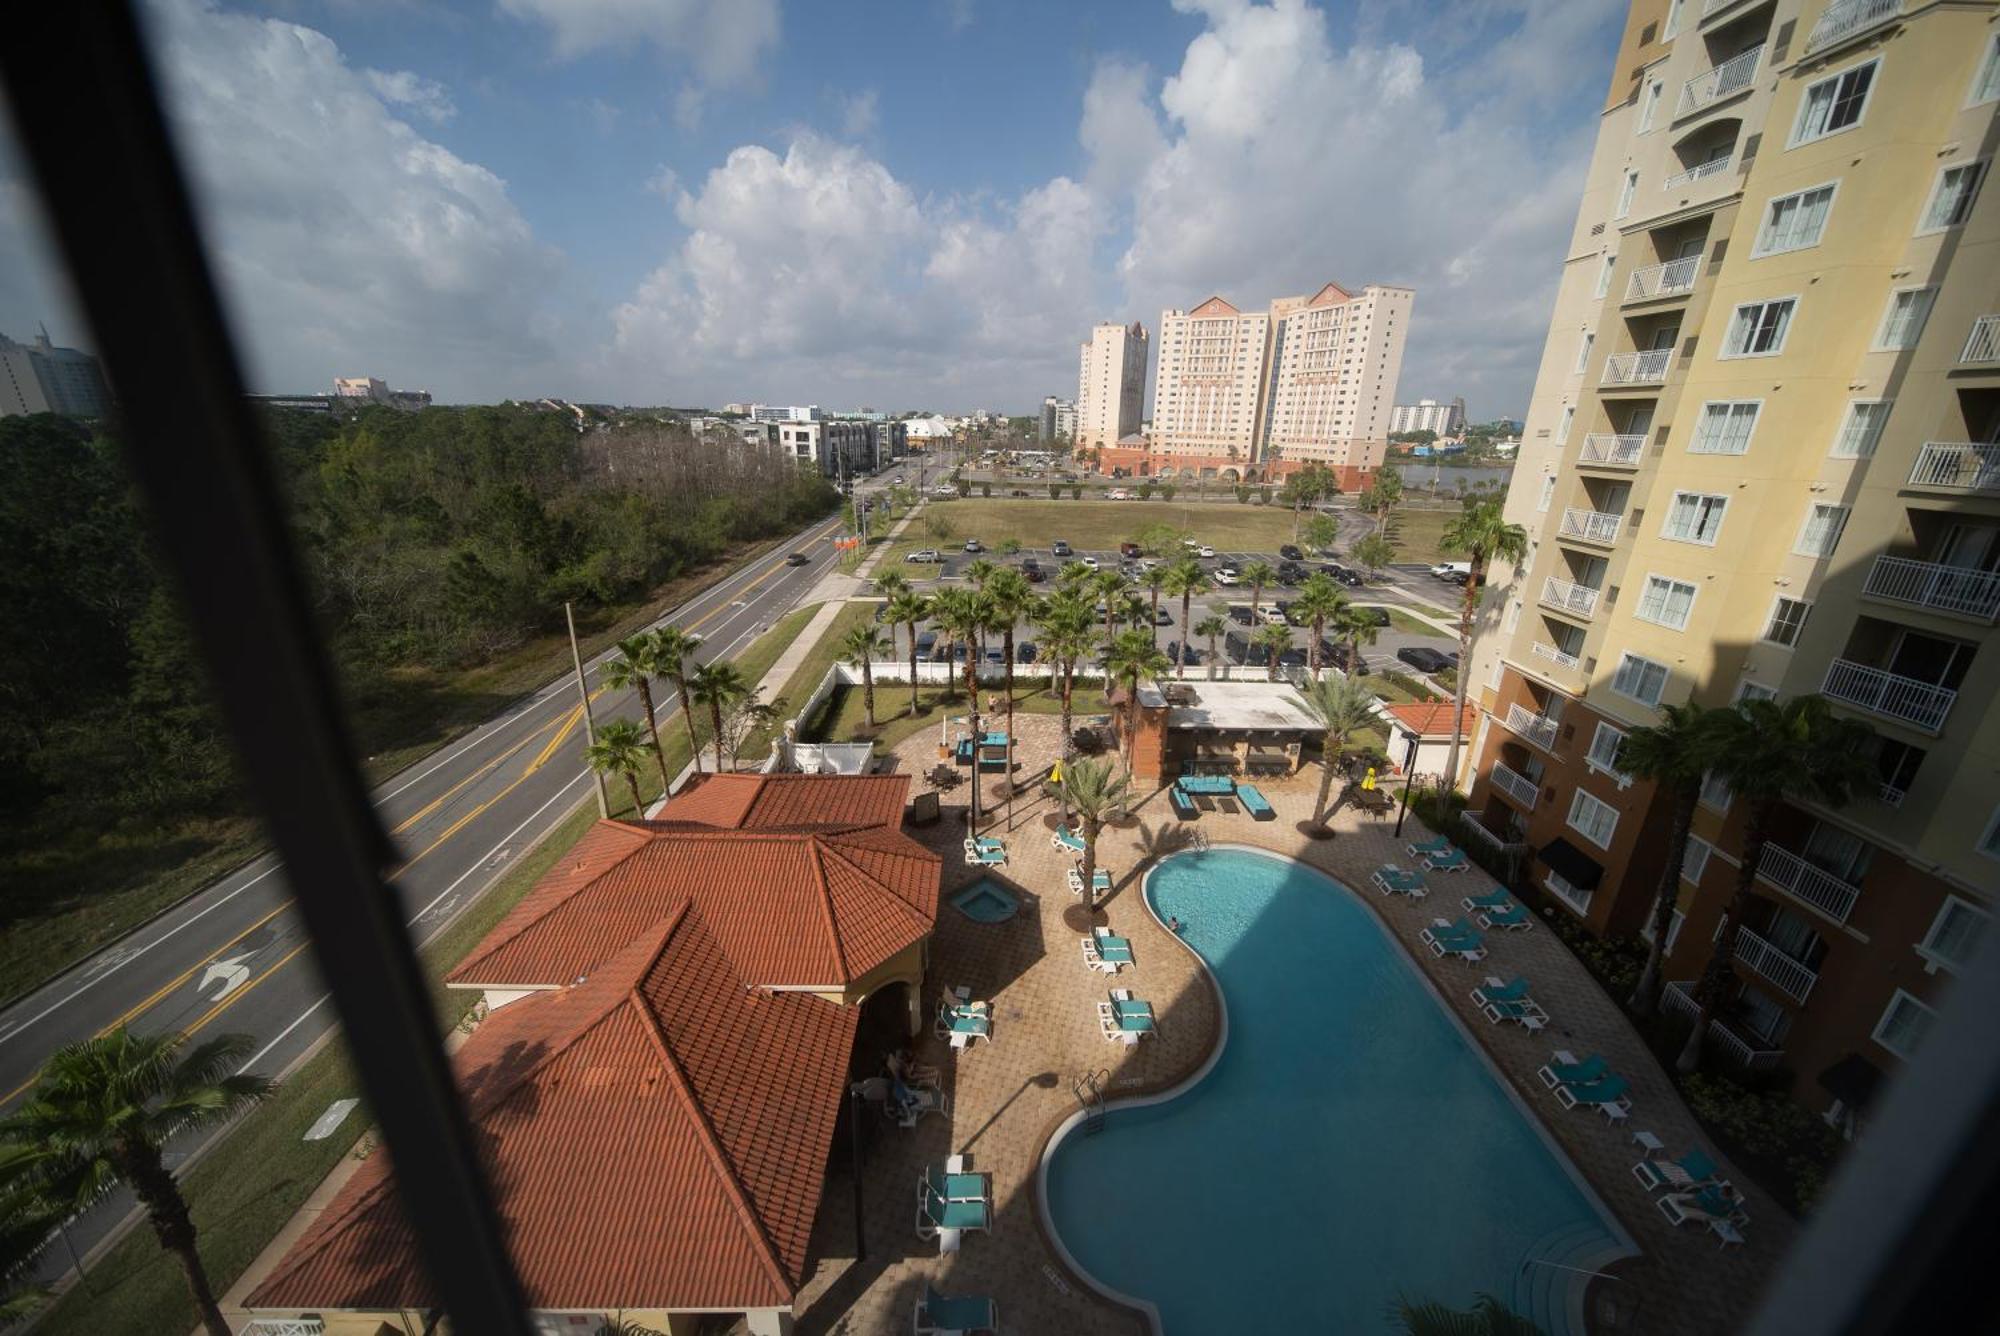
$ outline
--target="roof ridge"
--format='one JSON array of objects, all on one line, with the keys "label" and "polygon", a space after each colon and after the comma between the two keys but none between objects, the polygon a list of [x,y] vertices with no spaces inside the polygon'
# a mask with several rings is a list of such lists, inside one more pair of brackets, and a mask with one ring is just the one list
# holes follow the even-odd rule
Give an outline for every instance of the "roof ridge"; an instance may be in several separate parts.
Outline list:
[{"label": "roof ridge", "polygon": [[[602,818],[592,829],[612,828],[632,836],[634,841],[615,859],[566,895],[555,897],[537,913],[525,918],[505,937],[496,936],[499,925],[465,957],[447,973],[447,978],[463,975],[467,970],[495,954],[503,947],[517,940],[530,928],[536,926],[584,890],[600,881],[609,873],[652,844],[656,835],[626,822]],[[533,896],[535,887],[531,886],[523,902]],[[555,870],[553,866],[536,884]],[[564,854],[574,853],[574,846]]]},{"label": "roof ridge", "polygon": [[[876,897],[897,905],[919,927],[925,926],[924,916],[919,908],[909,903],[895,888],[843,853],[836,847],[816,840],[822,847],[823,855],[835,858],[851,869],[867,883],[883,893]],[[842,964],[845,969],[846,963],[843,955]]]},{"label": "roof ridge", "polygon": [[817,834],[807,836],[807,845],[816,855],[809,860],[819,892],[819,904],[824,914],[829,935],[841,978],[851,978],[851,971],[839,927],[839,921],[833,903],[831,886],[826,876],[823,859],[832,852]]}]

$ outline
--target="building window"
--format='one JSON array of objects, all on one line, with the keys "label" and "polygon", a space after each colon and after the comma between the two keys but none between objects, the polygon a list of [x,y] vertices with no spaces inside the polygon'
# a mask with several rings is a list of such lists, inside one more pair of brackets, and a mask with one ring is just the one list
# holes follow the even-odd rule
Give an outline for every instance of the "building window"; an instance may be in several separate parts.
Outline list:
[{"label": "building window", "polygon": [[1732,800],[1732,792],[1725,778],[1713,770],[1705,774],[1699,798],[1701,804],[1719,812],[1726,812]]},{"label": "building window", "polygon": [[1567,819],[1568,825],[1600,849],[1609,849],[1618,821],[1618,815],[1615,809],[1599,800],[1585,790],[1577,789]]},{"label": "building window", "polygon": [[1763,224],[1752,250],[1752,258],[1812,247],[1820,241],[1834,197],[1835,185],[1828,184],[1771,200],[1767,206]]},{"label": "building window", "polygon": [[1842,505],[1815,502],[1810,505],[1807,517],[1794,549],[1797,554],[1815,557],[1826,557],[1831,555],[1839,540],[1849,513],[1849,508]]},{"label": "building window", "polygon": [[1907,350],[1916,347],[1937,291],[1933,286],[1893,290],[1873,347],[1877,351]]},{"label": "building window", "polygon": [[1630,777],[1618,767],[1619,750],[1626,736],[1623,731],[1606,722],[1599,722],[1586,757],[1587,764],[1592,768],[1607,773],[1617,779],[1621,785],[1629,782]]},{"label": "building window", "polygon": [[1893,403],[1889,399],[1851,401],[1831,452],[1835,458],[1868,458],[1873,456]]},{"label": "building window", "polygon": [[1557,484],[1557,480],[1554,474],[1543,476],[1537,511],[1546,512],[1550,509]]},{"label": "building window", "polygon": [[1624,176],[1623,183],[1613,218],[1622,219],[1629,214],[1638,187],[1639,175],[1638,171],[1627,171]]},{"label": "building window", "polygon": [[1761,400],[1713,401],[1704,403],[1689,449],[1690,453],[1739,455],[1747,452],[1752,434],[1761,409]]},{"label": "building window", "polygon": [[1653,127],[1664,88],[1663,82],[1659,80],[1652,80],[1642,96],[1637,132],[1643,134],[1649,132]]},{"label": "building window", "polygon": [[1637,655],[1627,652],[1622,657],[1611,686],[1611,690],[1650,707],[1659,705],[1668,676],[1668,668],[1664,665]]},{"label": "building window", "polygon": [[1976,847],[1978,852],[1990,858],[2000,860],[2000,808],[1996,808]]},{"label": "building window", "polygon": [[1712,845],[1699,837],[1690,835],[1680,869],[1680,878],[1698,886],[1714,850]]},{"label": "building window", "polygon": [[1555,442],[1560,445],[1566,442],[1572,429],[1576,411],[1575,405],[1566,405],[1563,409],[1558,422],[1555,435]]},{"label": "building window", "polygon": [[1582,335],[1573,371],[1577,373],[1583,372],[1588,364],[1594,342],[1594,332],[1586,331]]},{"label": "building window", "polygon": [[1977,949],[1990,918],[1988,913],[1955,896],[1948,894],[1925,937],[1916,947],[1918,954],[1929,961],[1933,970],[1940,967],[1954,972],[1968,963]]},{"label": "building window", "polygon": [[1912,1057],[1921,1046],[1937,1014],[1930,1008],[1905,991],[1898,988],[1871,1035],[1874,1041],[1890,1052],[1906,1060]]},{"label": "building window", "polygon": [[[1683,911],[1676,909],[1672,911],[1666,942],[1662,949],[1663,954],[1670,955],[1673,951],[1686,916]],[[1654,938],[1653,918],[1650,911],[1640,926],[1639,932],[1642,939],[1651,944]]]},{"label": "building window", "polygon": [[2000,98],[2000,34],[1996,34],[1988,40],[1986,51],[1973,85],[1967,106],[1973,106]]},{"label": "building window", "polygon": [[1741,681],[1735,697],[1736,701],[1755,700],[1775,700],[1778,694],[1776,688],[1746,678]]},{"label": "building window", "polygon": [[1616,263],[1616,255],[1607,255],[1603,257],[1594,296],[1601,299],[1606,296],[1608,292]]},{"label": "building window", "polygon": [[1679,630],[1685,629],[1697,588],[1692,584],[1649,573],[1635,614],[1638,619]]},{"label": "building window", "polygon": [[1809,85],[1805,91],[1788,147],[1795,147],[1854,127],[1862,121],[1879,62],[1878,58]]},{"label": "building window", "polygon": [[1940,172],[1918,230],[1919,235],[1956,227],[1964,223],[1969,216],[1975,201],[1986,164],[1982,161],[1944,167]]},{"label": "building window", "polygon": [[1670,4],[1662,32],[1662,40],[1669,40],[1676,36],[1679,29],[1682,11],[1686,0],[1670,0]]},{"label": "building window", "polygon": [[1761,639],[1787,648],[1795,646],[1806,620],[1811,606],[1809,602],[1780,596],[1775,601],[1769,620]]},{"label": "building window", "polygon": [[1727,497],[1720,495],[1676,492],[1662,530],[1665,539],[1712,546],[1716,543],[1727,505]]},{"label": "building window", "polygon": [[1782,351],[1796,305],[1796,298],[1783,298],[1742,304],[1735,308],[1720,357],[1727,358],[1777,355]]},{"label": "building window", "polygon": [[1587,913],[1592,894],[1592,889],[1574,885],[1551,869],[1545,875],[1544,886],[1568,907],[1578,914]]}]

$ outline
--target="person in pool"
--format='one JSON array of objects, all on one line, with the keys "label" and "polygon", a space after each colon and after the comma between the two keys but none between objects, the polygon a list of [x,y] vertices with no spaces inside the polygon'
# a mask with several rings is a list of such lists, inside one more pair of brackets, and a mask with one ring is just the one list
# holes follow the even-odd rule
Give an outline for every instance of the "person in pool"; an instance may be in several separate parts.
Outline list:
[{"label": "person in pool", "polygon": [[1177,916],[1170,915],[1167,925],[1172,932],[1178,935],[1182,930],[1182,926]]}]

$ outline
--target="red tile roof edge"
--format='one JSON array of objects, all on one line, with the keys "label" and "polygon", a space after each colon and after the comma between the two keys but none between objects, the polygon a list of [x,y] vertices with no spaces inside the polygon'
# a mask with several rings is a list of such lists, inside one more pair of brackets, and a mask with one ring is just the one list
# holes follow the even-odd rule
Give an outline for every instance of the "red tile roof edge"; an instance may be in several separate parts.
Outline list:
[{"label": "red tile roof edge", "polygon": [[[1451,735],[1454,706],[1448,702],[1419,702],[1389,705],[1385,707],[1388,712],[1420,737],[1442,736],[1447,738]],[[1467,702],[1467,725],[1475,718],[1479,709],[1474,703]],[[1468,735],[1469,727],[1459,733],[1462,738]]]}]

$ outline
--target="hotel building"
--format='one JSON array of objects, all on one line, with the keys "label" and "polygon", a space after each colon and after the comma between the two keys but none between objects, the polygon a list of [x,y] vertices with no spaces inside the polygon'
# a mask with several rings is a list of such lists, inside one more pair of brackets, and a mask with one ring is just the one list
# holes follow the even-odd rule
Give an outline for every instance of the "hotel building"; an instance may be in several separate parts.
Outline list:
[{"label": "hotel building", "polygon": [[[1081,345],[1078,395],[1074,405],[1074,422],[1069,429],[1076,449],[1111,447],[1139,430],[1149,352],[1149,337],[1143,325],[1136,321],[1129,325],[1102,322],[1093,327],[1091,338]],[[1060,435],[1062,425],[1051,421],[1051,431]]]},{"label": "hotel building", "polygon": [[[1712,1050],[1742,1067],[1780,1074],[1797,1098],[1837,1119],[1857,1113],[1881,1079],[1921,1046],[1943,992],[1989,926],[2000,877],[2000,640],[2000,205],[1983,185],[2000,103],[1996,6],[1895,0],[1637,0],[1631,10],[1566,261],[1506,511],[1533,539],[1521,568],[1498,573],[1472,681],[1484,707],[1468,778],[1474,837],[1521,858],[1527,877],[1596,934],[1642,933],[1666,849],[1666,801],[1616,765],[1622,736],[1660,721],[1659,706],[1817,693],[1880,736],[1876,779],[1838,811],[1801,803],[1784,811],[1764,852]],[[1742,805],[1711,783],[1698,809],[1668,944],[1666,1006],[1684,1013],[1732,892],[1744,835]]]}]

